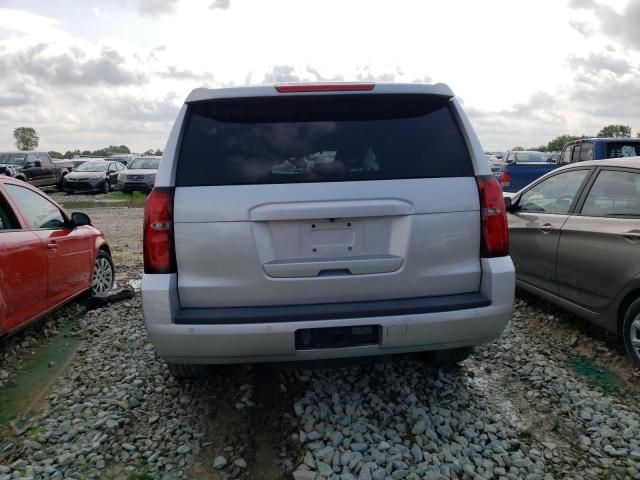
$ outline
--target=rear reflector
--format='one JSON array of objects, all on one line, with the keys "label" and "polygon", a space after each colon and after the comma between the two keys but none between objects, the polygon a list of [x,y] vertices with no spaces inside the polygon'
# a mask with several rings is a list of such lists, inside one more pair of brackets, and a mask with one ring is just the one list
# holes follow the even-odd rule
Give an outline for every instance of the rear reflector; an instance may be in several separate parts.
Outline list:
[{"label": "rear reflector", "polygon": [[173,203],[174,189],[170,187],[157,187],[152,190],[145,203],[143,243],[144,263],[144,272],[148,274],[163,274],[176,272],[173,226]]},{"label": "rear reflector", "polygon": [[376,85],[372,83],[339,83],[335,84],[321,83],[316,84],[278,84],[274,86],[279,93],[293,93],[316,92],[352,91],[372,91]]},{"label": "rear reflector", "polygon": [[504,171],[503,170],[501,177],[501,183],[503,187],[507,187],[510,186],[510,176],[508,172]]},{"label": "rear reflector", "polygon": [[477,180],[480,199],[482,239],[481,240],[481,257],[499,257],[508,255],[508,225],[505,204],[502,190],[500,184],[495,176],[491,175],[477,176]]}]

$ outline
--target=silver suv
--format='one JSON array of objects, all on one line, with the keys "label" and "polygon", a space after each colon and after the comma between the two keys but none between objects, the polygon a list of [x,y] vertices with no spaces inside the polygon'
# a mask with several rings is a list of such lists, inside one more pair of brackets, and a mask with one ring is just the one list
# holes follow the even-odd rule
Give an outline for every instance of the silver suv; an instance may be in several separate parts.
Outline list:
[{"label": "silver suv", "polygon": [[499,337],[511,315],[514,295],[514,268],[508,253],[508,232],[503,193],[466,116],[446,84],[295,84],[219,89],[196,89],[188,96],[171,133],[145,213],[143,299],[145,322],[152,343],[177,377],[202,374],[207,364],[311,360],[429,351],[436,361],[459,361],[471,347]]}]

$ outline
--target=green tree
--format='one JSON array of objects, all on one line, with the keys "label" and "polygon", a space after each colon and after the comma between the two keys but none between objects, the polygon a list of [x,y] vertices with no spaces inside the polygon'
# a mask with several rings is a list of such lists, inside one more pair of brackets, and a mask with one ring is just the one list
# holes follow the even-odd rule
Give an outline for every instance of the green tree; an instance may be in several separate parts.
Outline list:
[{"label": "green tree", "polygon": [[548,151],[561,151],[566,143],[577,139],[581,137],[565,134],[557,137],[552,140],[547,144],[546,149]]},{"label": "green tree", "polygon": [[114,154],[127,154],[131,153],[129,149],[126,145],[122,145],[118,146],[114,145],[110,145],[110,146],[100,149],[91,152],[92,155],[99,156],[108,156]]},{"label": "green tree", "polygon": [[81,153],[79,149],[77,149],[73,151],[67,151],[63,156],[64,159],[70,159],[74,158],[75,155],[80,155],[80,153]]},{"label": "green tree", "polygon": [[63,158],[63,154],[59,152],[55,151],[49,151],[49,156],[54,159],[61,159]]},{"label": "green tree", "polygon": [[83,151],[82,150],[81,155],[92,155],[91,151],[87,150]]},{"label": "green tree", "polygon": [[19,127],[14,130],[13,134],[16,141],[15,143],[18,149],[22,151],[32,150],[38,147],[39,141],[39,137],[34,129],[30,127]]},{"label": "green tree", "polygon": [[598,132],[597,137],[631,137],[631,127],[626,125],[618,124],[611,124],[604,127]]},{"label": "green tree", "polygon": [[524,147],[520,146],[516,146],[511,149],[513,151],[524,151]]},{"label": "green tree", "polygon": [[143,155],[152,155],[154,154],[154,150],[153,149],[149,149],[145,151],[144,150]]},{"label": "green tree", "polygon": [[159,149],[156,149],[155,153],[154,151],[154,155],[158,156],[162,156],[163,155],[163,151]]}]

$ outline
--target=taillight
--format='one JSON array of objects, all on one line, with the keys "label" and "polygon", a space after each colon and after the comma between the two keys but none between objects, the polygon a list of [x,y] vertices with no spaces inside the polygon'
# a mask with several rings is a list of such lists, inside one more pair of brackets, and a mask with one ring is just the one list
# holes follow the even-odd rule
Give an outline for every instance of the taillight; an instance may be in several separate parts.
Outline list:
[{"label": "taillight", "polygon": [[510,186],[510,176],[508,172],[506,171],[502,171],[501,178],[501,183],[503,187],[507,187]]},{"label": "taillight", "polygon": [[374,89],[375,85],[374,83],[311,83],[307,84],[278,84],[274,86],[279,93],[293,93],[316,92],[350,91],[370,91]]},{"label": "taillight", "polygon": [[491,175],[477,176],[480,201],[481,225],[481,257],[498,257],[508,255],[508,225],[505,204],[502,190],[500,184],[495,176]]},{"label": "taillight", "polygon": [[155,187],[146,200],[145,206],[144,219],[143,251],[144,255],[144,272],[148,274],[157,274],[176,273],[176,267],[173,230],[173,203],[174,189],[170,187]]}]

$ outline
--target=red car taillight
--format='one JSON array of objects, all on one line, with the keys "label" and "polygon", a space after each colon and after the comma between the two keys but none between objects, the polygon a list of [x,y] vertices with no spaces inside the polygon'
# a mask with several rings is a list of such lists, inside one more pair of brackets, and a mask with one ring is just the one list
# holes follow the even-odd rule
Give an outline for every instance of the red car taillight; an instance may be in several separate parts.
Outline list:
[{"label": "red car taillight", "polygon": [[495,176],[491,175],[477,176],[480,201],[481,225],[481,257],[498,257],[508,255],[508,225],[505,204],[502,190],[500,184]]},{"label": "red car taillight", "polygon": [[510,186],[510,176],[508,172],[504,171],[503,171],[501,175],[501,183],[503,187],[507,187]]},{"label": "red car taillight", "polygon": [[174,189],[170,187],[157,187],[152,190],[145,203],[143,244],[144,260],[144,272],[148,274],[157,274],[176,273],[176,268],[173,229],[173,203]]}]

